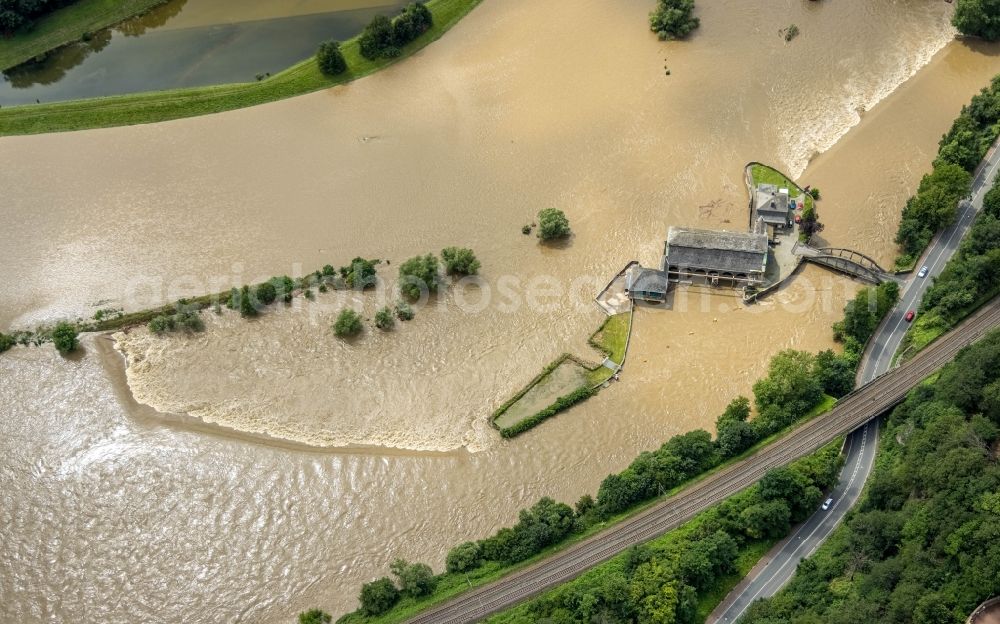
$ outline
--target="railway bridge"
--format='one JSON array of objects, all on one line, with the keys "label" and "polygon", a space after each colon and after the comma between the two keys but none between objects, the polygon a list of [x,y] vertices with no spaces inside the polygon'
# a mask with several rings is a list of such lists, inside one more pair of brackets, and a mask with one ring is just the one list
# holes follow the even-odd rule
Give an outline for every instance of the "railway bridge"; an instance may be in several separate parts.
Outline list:
[{"label": "railway bridge", "polygon": [[490,614],[506,609],[559,584],[571,580],[590,568],[622,552],[629,547],[649,540],[679,526],[705,510],[755,483],[770,469],[787,464],[816,450],[899,404],[912,388],[954,358],[959,351],[1000,325],[1000,298],[995,298],[957,327],[928,346],[909,361],[879,376],[840,399],[831,410],[799,426],[780,439],[746,458],[708,476],[655,505],[565,549],[489,584],[471,589],[408,620],[409,624],[465,624],[479,621]]},{"label": "railway bridge", "polygon": [[882,269],[880,265],[867,255],[850,249],[826,247],[816,248],[801,243],[797,243],[793,246],[792,253],[801,257],[803,261],[810,262],[827,268],[876,285],[889,279],[894,279],[893,274]]}]

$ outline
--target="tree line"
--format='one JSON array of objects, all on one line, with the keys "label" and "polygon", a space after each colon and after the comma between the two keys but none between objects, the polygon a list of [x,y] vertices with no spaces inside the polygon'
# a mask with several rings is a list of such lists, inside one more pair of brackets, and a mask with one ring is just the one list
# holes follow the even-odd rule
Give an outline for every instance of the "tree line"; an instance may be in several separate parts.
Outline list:
[{"label": "tree line", "polygon": [[897,266],[912,266],[936,233],[952,223],[956,217],[958,202],[968,194],[972,178],[971,174],[982,160],[990,146],[1000,133],[1000,76],[997,76],[964,107],[950,129],[941,139],[932,172],[924,176],[915,195],[908,200],[904,208],[895,241],[901,247]]},{"label": "tree line", "polygon": [[[403,8],[400,14],[393,18],[381,14],[374,16],[370,23],[364,28],[358,39],[360,53],[366,60],[375,60],[381,58],[395,58],[401,56],[403,47],[417,38],[433,26],[433,15],[422,1],[410,4]],[[330,40],[320,44],[315,57],[320,71],[327,76],[337,76],[349,68],[338,41]]]},{"label": "tree line", "polygon": [[832,623],[879,622],[890,624],[961,624],[978,603],[1000,593],[1000,438],[1000,331],[965,349],[933,381],[917,386],[890,416],[880,442],[880,454],[864,500],[814,556],[802,562],[788,587],[771,599],[752,605],[743,620],[751,624]]},{"label": "tree line", "polygon": [[769,544],[787,535],[792,525],[805,519],[822,500],[823,491],[835,484],[840,463],[838,444],[833,444],[788,466],[768,471],[758,484],[701,514],[683,526],[645,544],[636,546],[585,573],[580,577],[522,605],[488,619],[489,624],[531,624],[542,621],[556,624],[585,622],[624,623],[669,623],[686,624],[703,621],[703,603],[736,573],[739,556],[753,544]]},{"label": "tree line", "polygon": [[920,346],[949,329],[980,304],[1000,292],[1000,196],[1000,176],[983,198],[983,207],[957,251],[925,293],[920,306],[920,313],[908,337],[915,346]]},{"label": "tree line", "polygon": [[[854,366],[848,361],[830,351],[816,354],[787,349],[776,355],[770,363],[768,375],[754,385],[756,416],[752,420],[750,399],[741,396],[731,403],[717,421],[718,435],[714,440],[709,432],[700,429],[672,437],[658,449],[642,453],[622,472],[608,475],[599,486],[596,496],[584,495],[572,506],[545,498],[521,512],[517,523],[481,540],[465,542],[452,548],[446,556],[446,572],[438,576],[434,587],[447,588],[466,583],[464,574],[489,573],[527,560],[548,548],[653,499],[740,454],[764,438],[793,424],[822,404],[828,391],[840,396],[853,388]],[[410,605],[419,597],[400,591],[395,594],[388,590],[390,583],[400,589],[399,582],[389,577],[383,577],[363,586],[358,610],[341,618],[341,622],[364,622],[397,606]],[[779,513],[775,504],[749,513],[764,535],[763,524],[774,519],[764,513]]]}]

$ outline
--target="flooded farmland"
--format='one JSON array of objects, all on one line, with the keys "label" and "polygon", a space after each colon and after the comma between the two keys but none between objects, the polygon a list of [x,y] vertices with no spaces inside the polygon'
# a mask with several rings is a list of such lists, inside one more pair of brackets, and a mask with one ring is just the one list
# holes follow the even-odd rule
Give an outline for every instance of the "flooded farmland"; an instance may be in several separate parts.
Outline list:
[{"label": "flooded farmland", "polygon": [[[399,66],[329,91],[221,115],[137,127],[0,139],[1,216],[9,231],[0,253],[0,327],[20,327],[120,304],[128,309],[362,256],[387,259],[386,277],[407,257],[451,245],[471,246],[483,263],[481,284],[421,308],[412,324],[341,345],[327,329],[340,305],[372,306],[376,298],[281,310],[249,323],[229,314],[205,316],[209,331],[195,338],[154,338],[137,329],[119,343],[129,363],[103,338],[87,338],[82,359],[60,359],[51,348],[16,348],[0,357],[1,538],[9,546],[0,557],[1,621],[38,622],[78,617],[91,621],[274,622],[317,604],[339,614],[354,607],[357,589],[399,555],[441,567],[447,547],[512,522],[518,509],[545,495],[573,501],[640,452],[683,430],[711,426],[725,404],[762,374],[771,355],[784,348],[830,348],[830,326],[858,285],[810,266],[759,307],[743,308],[732,293],[691,291],[669,311],[639,308],[623,379],[596,397],[513,441],[500,440],[486,422],[491,411],[564,350],[588,356],[586,340],[602,317],[589,298],[629,259],[655,262],[668,224],[741,229],[747,216],[741,166],[750,159],[772,163],[824,192],[819,207],[826,242],[864,250],[889,263],[898,210],[929,166],[939,137],[968,98],[1000,70],[997,49],[952,41],[946,3],[843,2],[756,6],[724,2],[698,4],[703,27],[687,42],[661,43],[644,30],[650,2],[487,0],[444,38]],[[548,205],[567,211],[575,236],[561,248],[541,246],[519,228]],[[788,45],[776,32],[791,22],[803,33]]]}]

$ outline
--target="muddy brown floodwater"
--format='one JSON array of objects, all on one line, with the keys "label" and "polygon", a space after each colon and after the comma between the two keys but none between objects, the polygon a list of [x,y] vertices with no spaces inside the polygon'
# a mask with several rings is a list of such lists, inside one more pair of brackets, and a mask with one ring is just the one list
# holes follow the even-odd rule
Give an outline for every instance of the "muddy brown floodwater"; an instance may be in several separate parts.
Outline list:
[{"label": "muddy brown floodwater", "polygon": [[[744,309],[729,292],[680,294],[672,311],[639,309],[623,381],[516,440],[502,442],[485,424],[491,411],[563,350],[587,356],[586,337],[602,318],[589,297],[630,258],[654,263],[670,223],[742,230],[747,216],[741,166],[748,160],[771,162],[821,188],[826,241],[867,251],[888,262],[899,208],[929,166],[939,138],[963,104],[1000,69],[996,48],[953,43],[946,2],[700,3],[701,28],[688,42],[660,43],[644,30],[651,1],[488,0],[442,39],[405,63],[344,87],[242,111],[146,126],[0,139],[0,217],[7,231],[0,253],[0,326],[23,326],[112,305],[135,307],[365,255],[393,261],[457,244],[473,247],[483,263],[482,284],[447,293],[397,332],[339,344],[326,329],[342,302],[331,297],[244,323],[228,313],[207,319],[210,330],[197,338],[152,338],[139,328],[121,341],[129,371],[111,344],[87,338],[83,358],[62,360],[49,348],[16,348],[0,358],[0,538],[0,621],[281,622],[316,604],[338,613],[354,608],[357,589],[399,556],[441,566],[448,546],[495,531],[543,494],[569,501],[594,490],[605,475],[677,432],[711,426],[722,407],[763,373],[770,355],[786,347],[814,350],[831,346],[829,326],[858,285],[812,267],[761,305]],[[565,209],[576,233],[563,248],[541,247],[519,229],[546,205]],[[803,34],[787,45],[776,31],[792,22]]]}]

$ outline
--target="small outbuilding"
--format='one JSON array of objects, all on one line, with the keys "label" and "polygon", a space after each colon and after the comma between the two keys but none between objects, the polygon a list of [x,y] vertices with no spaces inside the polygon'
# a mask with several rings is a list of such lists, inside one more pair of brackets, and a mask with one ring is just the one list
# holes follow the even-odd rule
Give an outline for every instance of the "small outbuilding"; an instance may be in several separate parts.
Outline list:
[{"label": "small outbuilding", "polygon": [[659,303],[665,301],[667,290],[667,275],[664,271],[645,268],[637,264],[629,269],[626,274],[625,292],[627,296],[633,299]]}]

